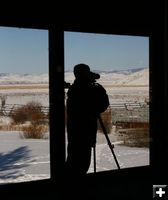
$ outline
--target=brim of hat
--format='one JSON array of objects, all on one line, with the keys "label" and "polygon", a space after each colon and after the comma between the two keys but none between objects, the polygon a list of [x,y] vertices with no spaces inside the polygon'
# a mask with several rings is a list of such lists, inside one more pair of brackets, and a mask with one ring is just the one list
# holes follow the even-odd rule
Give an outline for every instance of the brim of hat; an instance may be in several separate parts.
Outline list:
[{"label": "brim of hat", "polygon": [[91,72],[90,73],[91,78],[95,79],[99,79],[100,77],[101,76],[97,73]]}]

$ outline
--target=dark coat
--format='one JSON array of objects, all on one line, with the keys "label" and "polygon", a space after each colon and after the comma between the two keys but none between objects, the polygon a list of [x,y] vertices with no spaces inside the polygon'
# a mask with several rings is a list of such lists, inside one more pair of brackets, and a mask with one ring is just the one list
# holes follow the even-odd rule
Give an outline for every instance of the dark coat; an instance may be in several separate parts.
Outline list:
[{"label": "dark coat", "polygon": [[68,98],[67,99],[67,124],[68,142],[71,143],[79,143],[87,145],[95,145],[96,141],[97,125],[97,118],[100,113],[105,111],[109,105],[109,100],[105,90],[100,84],[94,82],[92,83],[83,83],[79,82],[76,80],[72,85],[69,90],[67,94]]}]

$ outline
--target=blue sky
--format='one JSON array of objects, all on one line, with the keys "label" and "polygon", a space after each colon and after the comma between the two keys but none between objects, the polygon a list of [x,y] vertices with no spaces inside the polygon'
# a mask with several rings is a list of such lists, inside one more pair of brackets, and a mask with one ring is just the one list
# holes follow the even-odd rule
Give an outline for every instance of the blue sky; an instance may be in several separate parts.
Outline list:
[{"label": "blue sky", "polygon": [[82,33],[66,32],[65,35],[65,65],[67,69],[72,69],[75,64],[80,63],[85,63],[89,65],[93,69],[100,70],[98,69],[105,70],[129,69],[134,68],[149,67],[149,37],[128,36],[114,35],[100,34]]},{"label": "blue sky", "polygon": [[[104,70],[129,69],[143,67],[149,67],[149,41],[148,37],[128,36],[107,35],[103,34],[81,33],[65,32],[64,36],[65,40],[65,58],[65,70],[72,70],[74,66],[79,63],[84,63],[89,64],[92,70]],[[48,73],[48,31],[46,30],[28,29],[12,28],[0,27],[0,73]]]},{"label": "blue sky", "polygon": [[44,73],[48,72],[48,31],[44,30],[31,29],[9,28],[0,27],[0,73]]}]

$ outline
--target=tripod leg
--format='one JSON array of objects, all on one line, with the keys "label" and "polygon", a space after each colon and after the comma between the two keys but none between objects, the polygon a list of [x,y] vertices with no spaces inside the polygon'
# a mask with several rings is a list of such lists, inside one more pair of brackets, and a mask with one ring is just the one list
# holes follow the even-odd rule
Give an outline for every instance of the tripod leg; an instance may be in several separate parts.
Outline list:
[{"label": "tripod leg", "polygon": [[108,134],[102,120],[101,116],[99,114],[98,118],[103,131],[108,144],[111,151],[113,155],[115,161],[118,168],[119,170],[120,168],[120,167],[117,159],[113,149],[114,147],[113,143],[112,145],[108,136]]},{"label": "tripod leg", "polygon": [[94,168],[94,173],[96,173],[96,146],[94,146],[93,149],[93,154]]}]

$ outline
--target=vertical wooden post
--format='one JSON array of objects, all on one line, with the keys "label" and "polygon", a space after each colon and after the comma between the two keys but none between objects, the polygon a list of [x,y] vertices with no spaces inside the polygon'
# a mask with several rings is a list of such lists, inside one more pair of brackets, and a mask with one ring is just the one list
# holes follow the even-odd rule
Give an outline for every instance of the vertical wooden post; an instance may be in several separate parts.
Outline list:
[{"label": "vertical wooden post", "polygon": [[63,30],[53,28],[49,30],[49,88],[50,100],[49,98],[50,106],[50,150],[51,172],[51,179],[55,180],[60,176],[64,166],[65,160],[65,135],[64,112],[64,34]]}]

